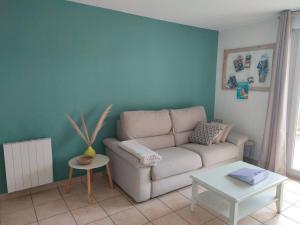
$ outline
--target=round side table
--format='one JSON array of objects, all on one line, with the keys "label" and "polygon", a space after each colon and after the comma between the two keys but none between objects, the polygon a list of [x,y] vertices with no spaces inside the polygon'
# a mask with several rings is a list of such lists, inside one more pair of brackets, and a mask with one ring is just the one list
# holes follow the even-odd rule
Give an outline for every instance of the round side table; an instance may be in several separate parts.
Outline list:
[{"label": "round side table", "polygon": [[105,166],[106,167],[106,171],[110,187],[113,188],[113,184],[110,169],[109,161],[109,157],[106,156],[101,154],[97,154],[91,163],[87,165],[80,165],[77,163],[77,159],[79,156],[73,158],[68,162],[69,168],[69,176],[66,187],[66,193],[70,193],[72,185],[72,181],[73,169],[86,170],[87,172],[87,178],[88,198],[88,203],[91,204],[92,202],[92,185],[93,169],[94,169]]}]

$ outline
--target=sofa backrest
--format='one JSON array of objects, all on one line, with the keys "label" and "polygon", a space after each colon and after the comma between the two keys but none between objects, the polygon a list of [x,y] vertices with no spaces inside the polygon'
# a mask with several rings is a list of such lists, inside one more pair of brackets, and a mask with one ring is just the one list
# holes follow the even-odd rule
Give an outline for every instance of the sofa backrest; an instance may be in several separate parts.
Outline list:
[{"label": "sofa backrest", "polygon": [[127,111],[121,113],[119,122],[117,120],[117,133],[118,139],[123,140],[135,139],[146,146],[152,149],[157,149],[171,147],[189,143],[188,137],[200,121],[207,121],[205,110],[203,106],[197,106],[189,108],[153,111]]},{"label": "sofa backrest", "polygon": [[207,119],[204,107],[202,106],[196,106],[194,107],[187,108],[181,109],[172,109],[170,110],[170,114],[172,122],[172,125],[175,141],[176,146],[184,144],[189,143],[188,137],[193,130],[200,121],[207,122]]},{"label": "sofa backrest", "polygon": [[130,111],[122,112],[120,116],[120,121],[118,127],[118,137],[122,140],[136,139],[138,141],[142,143],[146,146],[152,149],[157,149],[162,148],[171,147],[175,146],[175,142],[174,137],[172,131],[172,124],[169,112],[168,110],[160,110],[158,111]]}]

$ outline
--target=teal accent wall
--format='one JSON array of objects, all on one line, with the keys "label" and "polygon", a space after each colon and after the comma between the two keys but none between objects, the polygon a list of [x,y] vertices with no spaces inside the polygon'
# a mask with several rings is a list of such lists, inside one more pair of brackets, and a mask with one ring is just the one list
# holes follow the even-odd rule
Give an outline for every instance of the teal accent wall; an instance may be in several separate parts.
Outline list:
[{"label": "teal accent wall", "polygon": [[115,122],[120,112],[125,110],[175,108],[204,104],[209,118],[213,116],[218,31],[203,29],[141,17],[105,9],[88,6],[60,0],[0,0],[0,167],[0,193],[6,192],[6,184],[4,160],[2,144],[4,143],[51,136],[53,146],[54,176],[56,181],[67,177],[67,160],[81,153],[85,147],[66,120],[65,113],[69,113],[78,120],[79,111],[85,113],[90,129],[94,124],[100,112],[109,104],[113,104],[113,109],[95,145],[98,153],[103,153],[102,138],[115,135]]}]

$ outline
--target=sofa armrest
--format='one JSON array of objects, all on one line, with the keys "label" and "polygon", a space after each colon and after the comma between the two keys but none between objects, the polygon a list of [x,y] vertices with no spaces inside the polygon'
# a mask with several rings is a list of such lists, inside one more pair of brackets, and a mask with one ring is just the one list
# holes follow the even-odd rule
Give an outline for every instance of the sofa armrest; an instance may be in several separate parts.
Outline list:
[{"label": "sofa armrest", "polygon": [[230,132],[230,134],[228,136],[226,141],[231,143],[240,147],[243,147],[246,142],[248,141],[248,137],[242,134],[235,132]]},{"label": "sofa armrest", "polygon": [[120,142],[118,139],[114,138],[105,138],[103,142],[106,147],[108,148],[120,157],[132,165],[133,167],[138,168],[147,167],[151,167],[141,164],[139,158],[138,158],[132,154],[124,150],[119,146]]}]

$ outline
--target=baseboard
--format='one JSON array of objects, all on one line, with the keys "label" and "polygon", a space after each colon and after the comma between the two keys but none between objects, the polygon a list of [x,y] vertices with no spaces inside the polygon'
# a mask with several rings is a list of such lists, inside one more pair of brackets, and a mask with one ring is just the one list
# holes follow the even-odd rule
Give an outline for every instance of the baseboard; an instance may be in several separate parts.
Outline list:
[{"label": "baseboard", "polygon": [[[0,194],[0,201],[24,196],[47,190],[61,187],[65,185],[67,181],[67,179],[63,179],[65,180],[62,180],[39,186],[11,193],[8,193]],[[86,177],[86,175],[81,175],[83,176],[73,177],[72,179],[72,183],[85,183]],[[101,172],[94,173],[94,180],[97,176],[101,177],[105,176],[105,172],[103,171],[99,171]]]}]

